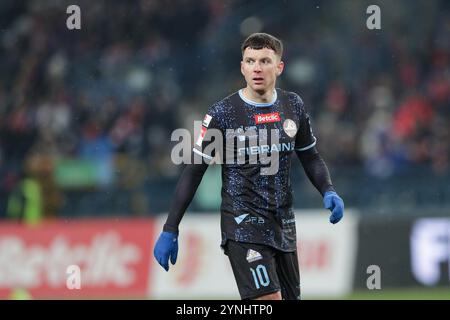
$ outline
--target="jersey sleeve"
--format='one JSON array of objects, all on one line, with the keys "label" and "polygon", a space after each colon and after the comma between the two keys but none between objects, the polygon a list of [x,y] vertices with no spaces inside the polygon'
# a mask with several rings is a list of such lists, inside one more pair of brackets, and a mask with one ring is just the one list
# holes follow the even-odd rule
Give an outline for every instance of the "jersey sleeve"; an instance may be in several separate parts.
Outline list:
[{"label": "jersey sleeve", "polygon": [[220,141],[223,141],[223,132],[220,125],[220,115],[217,111],[213,105],[208,111],[204,117],[201,125],[200,132],[195,139],[194,143],[193,150],[194,163],[205,163],[210,164],[223,145]]},{"label": "jersey sleeve", "polygon": [[299,116],[299,127],[296,135],[295,146],[295,151],[304,151],[308,150],[312,148],[316,145],[317,140],[313,133],[311,125],[309,116],[302,100],[298,95],[295,95],[294,104]]},{"label": "jersey sleeve", "polygon": [[185,166],[176,187],[175,194],[170,208],[168,217],[162,230],[171,232],[178,233],[178,227],[186,211],[194,196],[197,189],[201,182],[203,176],[209,165],[216,155],[216,151],[215,144],[218,148],[222,145],[219,143],[215,143],[217,138],[222,138],[222,131],[219,124],[219,116],[216,108],[212,106],[202,120],[200,132],[195,139],[192,154],[191,162]]}]

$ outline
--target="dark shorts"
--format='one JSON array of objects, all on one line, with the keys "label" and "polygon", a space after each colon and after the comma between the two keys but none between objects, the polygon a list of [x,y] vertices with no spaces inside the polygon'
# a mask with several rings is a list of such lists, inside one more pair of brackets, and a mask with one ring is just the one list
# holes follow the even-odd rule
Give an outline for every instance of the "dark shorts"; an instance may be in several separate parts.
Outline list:
[{"label": "dark shorts", "polygon": [[241,299],[252,299],[275,292],[281,291],[282,300],[296,300],[300,299],[300,281],[297,251],[291,252],[283,252],[268,246],[257,244],[237,242],[228,240],[223,250],[230,260],[232,268],[237,284]]}]

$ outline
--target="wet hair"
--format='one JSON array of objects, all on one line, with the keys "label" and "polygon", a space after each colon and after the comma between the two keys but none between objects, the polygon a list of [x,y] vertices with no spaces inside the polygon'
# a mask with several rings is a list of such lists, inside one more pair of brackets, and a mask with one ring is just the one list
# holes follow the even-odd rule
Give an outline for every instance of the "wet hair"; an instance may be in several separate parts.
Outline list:
[{"label": "wet hair", "polygon": [[254,33],[249,36],[246,39],[243,43],[241,47],[242,55],[243,55],[246,48],[248,47],[252,49],[259,50],[265,48],[272,49],[275,53],[277,55],[281,58],[283,53],[283,45],[281,41],[277,38],[269,34],[265,33]]}]

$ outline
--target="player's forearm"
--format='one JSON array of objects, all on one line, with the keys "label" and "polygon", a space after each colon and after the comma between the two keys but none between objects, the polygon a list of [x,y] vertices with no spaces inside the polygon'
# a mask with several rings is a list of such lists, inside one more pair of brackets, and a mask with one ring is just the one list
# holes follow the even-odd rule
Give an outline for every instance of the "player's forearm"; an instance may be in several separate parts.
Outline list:
[{"label": "player's forearm", "polygon": [[187,208],[191,202],[208,166],[208,165],[204,163],[202,164],[189,164],[185,166],[177,184],[174,197],[171,206],[168,217],[162,230],[166,231],[178,233],[178,227]]},{"label": "player's forearm", "polygon": [[320,155],[316,148],[312,148],[306,151],[296,151],[297,154],[301,162],[305,172],[311,182],[318,191],[323,195],[328,191],[334,191],[334,190],[330,175],[328,168],[326,164]]}]

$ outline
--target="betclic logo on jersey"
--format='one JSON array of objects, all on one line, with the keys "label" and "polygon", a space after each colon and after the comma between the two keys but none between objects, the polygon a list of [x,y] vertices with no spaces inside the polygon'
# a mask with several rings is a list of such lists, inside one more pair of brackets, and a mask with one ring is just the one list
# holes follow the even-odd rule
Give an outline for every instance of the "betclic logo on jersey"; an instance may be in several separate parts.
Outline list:
[{"label": "betclic logo on jersey", "polygon": [[254,116],[256,125],[257,124],[268,123],[270,123],[282,121],[278,112],[272,112],[274,113],[262,114],[256,115]]}]

